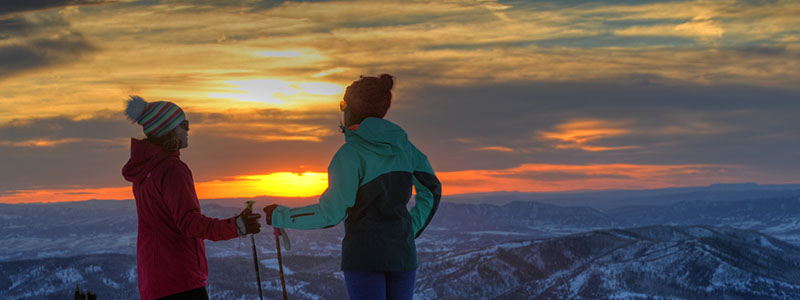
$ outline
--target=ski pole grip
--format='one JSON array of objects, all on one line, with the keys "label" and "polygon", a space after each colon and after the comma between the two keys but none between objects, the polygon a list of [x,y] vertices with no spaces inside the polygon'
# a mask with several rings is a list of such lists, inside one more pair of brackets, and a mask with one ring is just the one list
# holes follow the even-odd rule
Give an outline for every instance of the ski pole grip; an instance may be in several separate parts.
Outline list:
[{"label": "ski pole grip", "polygon": [[254,200],[250,200],[246,202],[247,204],[247,209],[249,209],[252,213],[252,207],[255,202]]},{"label": "ski pole grip", "polygon": [[280,228],[275,228],[274,226],[273,230],[273,234],[276,236],[280,236],[281,235]]}]

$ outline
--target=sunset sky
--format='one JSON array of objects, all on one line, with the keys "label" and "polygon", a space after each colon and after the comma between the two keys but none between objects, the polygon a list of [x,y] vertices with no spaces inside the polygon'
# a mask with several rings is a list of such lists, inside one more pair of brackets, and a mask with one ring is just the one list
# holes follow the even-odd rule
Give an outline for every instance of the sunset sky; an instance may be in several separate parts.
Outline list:
[{"label": "sunset sky", "polygon": [[53,0],[0,2],[0,202],[10,203],[134,198],[120,171],[129,156],[130,137],[143,138],[141,127],[126,120],[122,112],[128,95],[138,95],[149,101],[168,100],[182,106],[191,124],[189,147],[180,156],[192,169],[200,199],[262,196],[310,197],[325,190],[327,164],[344,139],[338,131],[340,102],[345,87],[362,75],[393,74],[396,78],[392,107],[386,117],[405,129],[416,146],[426,153],[443,184],[444,195],[499,191],[558,191],[588,189],[636,189],[746,182],[766,184],[800,183],[800,1],[497,1],[483,0],[407,1],[110,1]]}]

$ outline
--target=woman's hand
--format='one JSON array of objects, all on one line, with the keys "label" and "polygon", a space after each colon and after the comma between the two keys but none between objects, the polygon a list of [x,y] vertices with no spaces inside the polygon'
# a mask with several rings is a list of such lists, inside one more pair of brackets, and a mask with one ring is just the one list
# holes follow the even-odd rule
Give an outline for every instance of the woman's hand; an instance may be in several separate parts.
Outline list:
[{"label": "woman's hand", "polygon": [[237,229],[239,236],[243,236],[249,234],[260,233],[260,225],[259,221],[261,214],[253,213],[251,209],[245,208],[240,214],[236,216],[236,223]]},{"label": "woman's hand", "polygon": [[273,212],[278,206],[278,204],[272,204],[263,208],[264,213],[265,213],[266,224],[271,226],[272,224],[272,216]]}]

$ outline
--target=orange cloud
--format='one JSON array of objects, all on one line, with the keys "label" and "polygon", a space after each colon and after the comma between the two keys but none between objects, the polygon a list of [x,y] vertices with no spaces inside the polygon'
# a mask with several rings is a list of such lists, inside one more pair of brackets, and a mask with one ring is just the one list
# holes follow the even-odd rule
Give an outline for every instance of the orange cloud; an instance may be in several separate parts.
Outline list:
[{"label": "orange cloud", "polygon": [[35,139],[20,141],[0,141],[0,146],[25,147],[54,147],[58,145],[70,143],[75,143],[81,141],[81,139],[73,138],[63,138],[61,139]]},{"label": "orange cloud", "polygon": [[[320,142],[326,137],[337,134],[335,123],[331,124],[325,123],[334,118],[336,113],[306,111],[264,110],[247,110],[229,109],[222,112],[214,111],[193,111],[188,114],[190,119],[198,121],[192,124],[192,134],[196,134],[201,132],[205,135],[232,137],[259,142],[276,141],[299,141]],[[338,105],[328,105],[333,109],[338,110]]]},{"label": "orange cloud", "polygon": [[95,188],[78,188],[29,190],[18,190],[10,191],[6,194],[0,194],[0,203],[9,203],[13,204],[18,203],[43,202],[56,202],[79,201],[94,199],[113,199],[117,200],[133,198],[131,187],[117,187]]},{"label": "orange cloud", "polygon": [[634,26],[613,31],[616,35],[627,36],[683,36],[701,38],[721,38],[725,31],[720,24],[710,19],[710,17],[703,15],[699,15],[694,17],[691,21],[676,25],[670,25],[666,24],[650,26]]},{"label": "orange cloud", "polygon": [[[278,172],[270,174],[238,176],[224,180],[215,180],[204,182],[199,182],[194,185],[199,199],[242,198],[246,198],[262,196],[287,197],[310,197],[320,195],[327,187],[327,173],[311,172],[298,173],[286,172]],[[133,198],[131,186],[124,187],[88,188],[79,187],[58,189],[24,190],[11,191],[6,194],[0,194],[0,203],[54,202],[77,201],[92,199],[109,199],[120,200]]]},{"label": "orange cloud", "polygon": [[446,194],[455,194],[502,191],[537,192],[563,191],[589,189],[595,190],[614,189],[644,189],[683,186],[694,186],[725,182],[737,182],[742,180],[732,175],[733,171],[739,171],[736,166],[698,164],[694,165],[645,165],[623,164],[568,165],[548,164],[525,164],[515,168],[494,170],[471,170],[437,173]]},{"label": "orange cloud", "polygon": [[476,149],[476,150],[481,151],[489,151],[508,152],[513,152],[515,151],[511,148],[502,146],[487,146],[485,147],[481,147]]},{"label": "orange cloud", "polygon": [[[637,189],[708,185],[713,183],[740,182],[742,170],[737,166],[701,164],[685,165],[645,165],[623,164],[568,165],[552,164],[525,164],[514,168],[494,170],[468,170],[437,173],[446,195],[469,193],[504,191],[535,192],[566,191],[574,190]],[[320,195],[327,187],[327,174],[320,172],[293,173],[289,172],[278,172],[270,174],[238,176],[223,180],[215,180],[195,183],[199,199],[238,198],[246,198],[262,196],[292,197],[312,197]],[[8,195],[0,195],[0,203],[46,202],[77,201],[91,199],[133,199],[131,187],[111,187],[109,188],[83,188],[11,191]],[[317,200],[309,198],[310,203]]]},{"label": "orange cloud", "polygon": [[43,138],[38,138],[36,139],[32,139],[17,141],[0,141],[0,146],[7,146],[20,148],[45,147],[54,147],[66,144],[88,142],[99,143],[109,145],[126,145],[130,142],[127,138],[115,139],[84,138],[61,138],[57,139]]},{"label": "orange cloud", "polygon": [[[380,1],[286,2],[267,10],[247,9],[247,4],[230,6],[156,4],[143,11],[141,6],[109,5],[86,11],[76,6],[60,9],[66,32],[81,33],[87,43],[99,44],[88,59],[22,73],[5,82],[0,101],[0,124],[16,118],[47,117],[68,113],[93,113],[101,109],[119,110],[120,103],[108,99],[124,99],[130,94],[141,94],[208,109],[281,107],[294,109],[338,102],[342,88],[367,70],[415,70],[413,78],[404,79],[408,86],[427,83],[464,84],[495,82],[587,81],[620,78],[645,70],[668,81],[697,83],[748,84],[794,87],[798,76],[796,35],[798,3],[792,0],[752,6],[730,1],[675,2],[631,5],[625,4],[562,5],[547,3],[513,5],[487,1],[466,0],[424,2]],[[610,32],[622,36],[676,36],[715,41],[723,34],[730,45],[786,46],[787,55],[751,55],[718,47],[713,42],[696,48],[670,44],[608,45],[596,37]],[[51,19],[45,11],[25,13],[25,20],[43,29],[10,35],[3,44],[20,44],[54,35],[52,28],[39,24]],[[569,42],[558,47],[544,47],[537,44],[575,38],[597,43],[596,47],[572,47]],[[636,24],[625,28],[610,24],[608,20]],[[144,30],[133,29],[130,24],[148,24]],[[352,23],[362,23],[370,29],[359,27]]]},{"label": "orange cloud", "polygon": [[560,149],[571,149],[571,148],[594,152],[599,151],[621,150],[639,148],[636,146],[622,146],[610,147],[591,145],[592,142],[606,138],[625,135],[631,132],[630,130],[621,128],[626,123],[622,122],[614,122],[602,120],[573,120],[556,126],[555,131],[539,131],[540,136],[546,139],[554,140],[559,142],[556,147]]}]

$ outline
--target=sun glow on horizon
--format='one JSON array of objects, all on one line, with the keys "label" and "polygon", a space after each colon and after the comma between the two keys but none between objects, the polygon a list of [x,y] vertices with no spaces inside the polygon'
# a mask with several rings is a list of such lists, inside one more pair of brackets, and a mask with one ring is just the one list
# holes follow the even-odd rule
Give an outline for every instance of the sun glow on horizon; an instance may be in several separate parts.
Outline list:
[{"label": "sun glow on horizon", "polygon": [[[621,164],[571,165],[547,164],[526,164],[512,168],[495,170],[469,170],[436,172],[444,187],[444,195],[504,191],[539,192],[572,191],[582,189],[602,190],[607,189],[643,189],[706,185],[716,183],[739,182],[729,174],[741,172],[740,166],[730,165],[643,165]],[[242,175],[195,183],[198,199],[217,199],[248,198],[266,196],[292,198],[309,198],[321,195],[328,187],[327,172],[278,172],[266,174]],[[131,186],[125,187],[91,188],[76,187],[68,189],[14,191],[4,195],[0,193],[0,203],[60,202],[65,201],[80,201],[92,199],[106,199],[113,200],[132,199]]]},{"label": "sun glow on horizon", "polygon": [[[236,176],[225,180],[216,180],[194,183],[198,199],[248,198],[264,196],[295,198],[306,198],[320,195],[328,188],[327,173],[315,172],[296,173],[292,172],[277,172],[268,174]],[[0,203],[7,203],[14,204],[18,203],[82,201],[91,199],[108,200],[119,200],[134,199],[131,186],[117,187],[87,188],[78,187],[59,189],[23,190],[11,191],[6,194],[0,194]]]},{"label": "sun glow on horizon", "polygon": [[292,197],[310,197],[322,194],[328,186],[327,177],[327,173],[311,172],[298,173],[288,172],[278,172],[270,174],[238,176],[230,180],[216,180],[208,182],[196,183],[197,192],[199,198],[209,199],[220,198],[239,198],[261,196]]}]

